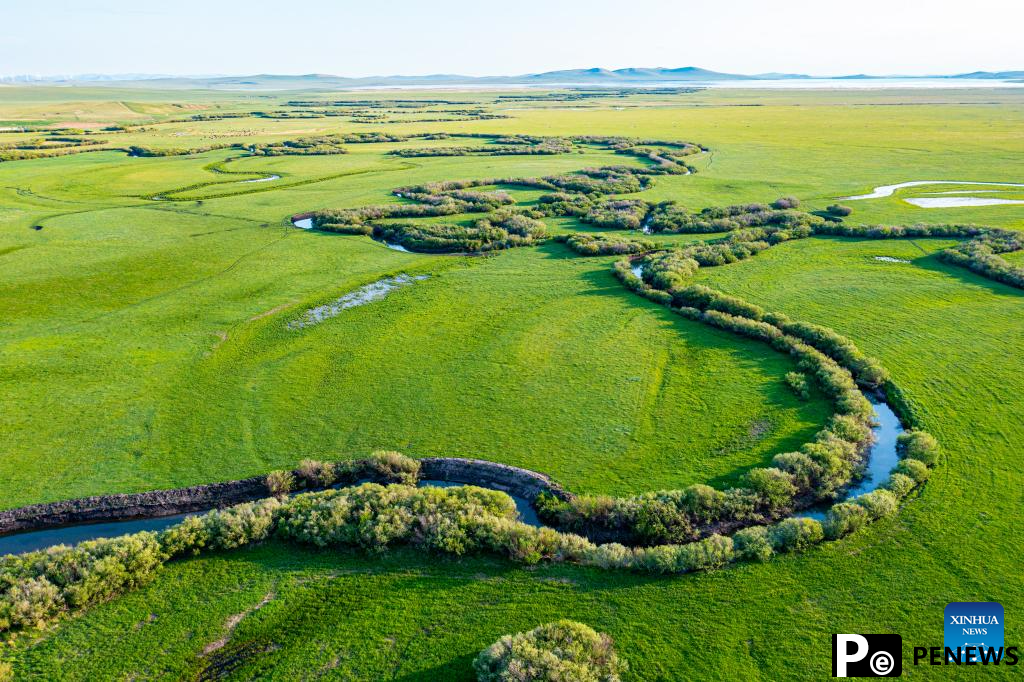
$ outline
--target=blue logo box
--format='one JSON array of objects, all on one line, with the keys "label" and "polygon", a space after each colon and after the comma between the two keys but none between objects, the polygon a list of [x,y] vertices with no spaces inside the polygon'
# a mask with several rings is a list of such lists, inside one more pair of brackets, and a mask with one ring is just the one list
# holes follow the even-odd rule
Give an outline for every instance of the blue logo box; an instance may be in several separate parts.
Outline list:
[{"label": "blue logo box", "polygon": [[[951,602],[944,609],[944,646],[955,654],[958,646],[961,650],[961,663],[981,663],[985,657],[989,663],[1001,658],[1001,650],[1004,645],[1004,608],[999,602]],[[966,647],[976,647],[969,653]],[[989,649],[993,649],[993,656],[988,655]]]}]

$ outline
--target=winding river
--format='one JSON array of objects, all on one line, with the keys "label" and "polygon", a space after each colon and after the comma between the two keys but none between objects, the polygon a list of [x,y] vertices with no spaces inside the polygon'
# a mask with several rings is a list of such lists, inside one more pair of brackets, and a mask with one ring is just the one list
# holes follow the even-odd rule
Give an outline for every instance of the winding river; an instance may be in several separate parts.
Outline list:
[{"label": "winding river", "polygon": [[[970,207],[1015,204],[1024,204],[1024,200],[966,196],[949,196],[947,197],[912,197],[903,200],[907,203],[923,208],[937,208]],[[848,201],[891,197],[898,189],[930,185],[964,185],[975,186],[1024,187],[1024,183],[989,182],[941,180],[926,180],[924,181],[912,181],[875,187],[871,193],[844,197],[840,198]],[[942,194],[968,194],[964,191],[942,192]],[[994,193],[1000,190],[977,190],[978,193]]]},{"label": "winding river", "polygon": [[[889,405],[869,396],[873,408],[876,425],[872,430],[875,440],[870,448],[862,477],[847,488],[844,494],[833,502],[842,502],[873,491],[886,482],[892,469],[897,465],[899,458],[897,451],[897,439],[904,429],[898,417]],[[799,517],[812,518],[821,521],[825,519],[828,508],[832,503],[796,514]]]},{"label": "winding river", "polygon": [[[157,531],[168,527],[191,515],[204,512],[194,512],[161,517],[76,525],[14,534],[0,537],[0,555],[27,553],[60,544],[74,545],[87,540],[109,538],[142,531]],[[876,424],[873,430],[875,441],[869,450],[863,476],[848,488],[839,501],[850,499],[875,490],[887,480],[890,472],[898,461],[896,447],[898,435],[904,431],[899,419],[888,404],[870,397],[873,406]],[[524,523],[538,527],[543,525],[530,500],[510,494]],[[794,516],[824,520],[828,505],[799,512]],[[453,487],[466,484],[439,480],[426,479],[419,482],[418,486]]]}]

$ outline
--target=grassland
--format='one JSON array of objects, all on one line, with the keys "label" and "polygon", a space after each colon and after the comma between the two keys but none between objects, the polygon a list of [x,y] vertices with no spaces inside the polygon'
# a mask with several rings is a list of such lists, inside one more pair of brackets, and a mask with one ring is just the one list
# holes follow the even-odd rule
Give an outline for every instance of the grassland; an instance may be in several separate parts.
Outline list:
[{"label": "grassland", "polygon": [[[392,159],[378,146],[354,146],[344,157],[244,159],[234,169],[282,174],[281,186],[196,202],[154,202],[139,197],[220,177],[203,167],[233,154],[227,149],[186,157],[130,159],[114,151],[0,164],[0,305],[4,310],[0,378],[5,455],[0,462],[0,498],[4,507],[65,497],[235,478],[290,464],[305,456],[356,456],[381,445],[412,453],[480,456],[547,471],[573,489],[617,494],[704,481],[727,482],[739,471],[807,438],[828,413],[821,401],[797,402],[781,383],[790,363],[761,347],[671,316],[624,291],[610,276],[608,259],[581,259],[555,244],[478,259],[402,255],[362,237],[310,234],[286,227],[288,215],[317,208],[382,203],[393,186],[443,179],[553,173],[610,161],[601,155]],[[178,679],[197,675],[214,660],[202,648],[225,634],[226,619],[271,599],[240,622],[225,651],[243,654],[230,678],[469,679],[471,656],[498,636],[563,616],[583,621],[614,636],[636,679],[807,679],[827,676],[830,632],[898,632],[907,648],[941,644],[941,610],[948,601],[1000,601],[1011,615],[1024,607],[1020,578],[1022,358],[1024,301],[1019,292],[941,263],[931,254],[949,243],[931,240],[880,242],[816,238],[782,245],[740,264],[702,271],[702,281],[762,305],[835,328],[889,367],[923,425],[944,443],[944,460],[922,494],[895,519],[803,555],[701,575],[656,579],[560,566],[525,570],[491,560],[305,551],[279,545],[173,564],[155,584],[11,650],[19,674],[31,679]],[[644,199],[675,199],[692,208],[794,194],[815,209],[880,184],[928,178],[1017,181],[1024,144],[1024,102],[1010,94],[951,92],[896,107],[891,93],[769,94],[753,108],[750,94],[700,94],[596,106],[515,108],[501,121],[388,125],[387,131],[466,130],[550,134],[623,134],[699,141],[714,149],[694,177],[662,177]],[[271,140],[355,127],[330,120],[234,120],[163,124],[110,136],[114,144],[188,145],[239,138]],[[1024,206],[917,210],[897,197],[856,203],[855,219],[867,222],[958,221],[1022,228]],[[430,279],[304,332],[289,331],[283,324],[310,306],[397,271],[430,274]],[[32,94],[15,88],[0,110],[60,122],[71,109],[57,100],[26,106]],[[1020,642],[1024,629],[1010,616],[1006,643]],[[948,669],[913,668],[916,678],[946,676]],[[910,265],[876,261],[878,255],[908,259]],[[169,118],[167,103],[145,94]],[[249,106],[225,95],[226,108]]]}]

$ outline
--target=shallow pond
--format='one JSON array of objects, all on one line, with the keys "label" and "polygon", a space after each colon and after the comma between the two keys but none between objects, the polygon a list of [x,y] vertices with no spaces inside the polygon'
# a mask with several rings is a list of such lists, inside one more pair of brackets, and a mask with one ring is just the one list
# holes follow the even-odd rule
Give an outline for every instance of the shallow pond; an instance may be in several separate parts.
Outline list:
[{"label": "shallow pond", "polygon": [[874,260],[891,263],[910,263],[911,261],[894,257],[888,256],[875,256]]},{"label": "shallow pond", "polygon": [[313,218],[305,218],[303,219],[293,220],[293,225],[298,228],[306,230],[310,230],[313,229]]},{"label": "shallow pond", "polygon": [[410,276],[405,274],[400,274],[394,277],[382,279],[363,286],[338,298],[332,302],[306,310],[301,317],[288,323],[288,328],[293,329],[309,327],[339,314],[344,310],[382,299],[395,290],[415,283],[427,279],[427,275]]},{"label": "shallow pond", "polygon": [[1024,204],[1024,200],[1017,200],[963,196],[957,197],[919,197],[904,199],[908,203],[923,208],[939,208],[984,206]]}]

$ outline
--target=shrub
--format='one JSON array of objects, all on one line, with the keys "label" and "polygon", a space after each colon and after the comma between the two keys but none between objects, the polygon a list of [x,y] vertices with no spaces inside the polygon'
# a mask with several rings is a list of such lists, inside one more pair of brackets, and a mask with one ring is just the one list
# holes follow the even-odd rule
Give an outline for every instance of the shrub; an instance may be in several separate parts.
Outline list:
[{"label": "shrub", "polygon": [[608,569],[628,569],[633,567],[635,563],[635,550],[617,543],[606,543],[598,545],[591,545],[585,549],[580,559],[582,564]]},{"label": "shrub", "polygon": [[536,681],[617,682],[629,666],[615,654],[611,638],[581,623],[565,620],[542,625],[528,632],[505,636],[481,652],[474,661],[478,682],[531,682]]},{"label": "shrub", "polygon": [[791,196],[786,197],[781,197],[771,203],[771,207],[778,210],[793,209],[800,207],[800,200]]},{"label": "shrub", "polygon": [[868,510],[862,505],[844,502],[835,504],[828,510],[823,526],[825,537],[831,540],[839,539],[856,531],[866,524],[869,520]]},{"label": "shrub", "polygon": [[734,559],[734,543],[732,538],[715,534],[699,541],[680,546],[678,562],[679,570],[686,571],[708,570],[723,567]]},{"label": "shrub", "polygon": [[275,498],[269,498],[260,501],[245,503],[207,513],[200,518],[206,529],[208,546],[212,549],[233,549],[265,540],[274,529],[274,513],[283,504]]},{"label": "shrub", "polygon": [[725,505],[725,493],[703,484],[694,484],[684,489],[679,498],[679,506],[698,523],[708,523],[718,519],[721,515]]},{"label": "shrub", "polygon": [[853,211],[853,209],[845,205],[833,204],[828,206],[826,210],[830,215],[838,217],[845,217],[851,215]]},{"label": "shrub", "polygon": [[335,479],[335,473],[334,466],[329,463],[317,460],[307,459],[303,459],[299,464],[297,470],[298,475],[307,488],[322,488],[327,487],[334,483]]},{"label": "shrub", "polygon": [[922,461],[907,458],[900,461],[893,471],[905,475],[909,477],[919,484],[926,481],[930,473],[928,467]]},{"label": "shrub", "polygon": [[895,495],[891,492],[880,488],[862,495],[852,501],[863,507],[867,512],[872,520],[878,519],[895,514],[898,508],[898,501]]},{"label": "shrub", "polygon": [[20,581],[10,587],[4,594],[0,595],[0,631],[15,628],[42,628],[57,617],[65,608],[59,589],[44,577],[35,577]]},{"label": "shrub", "polygon": [[800,372],[788,372],[785,376],[785,381],[788,387],[802,400],[808,400],[810,396],[810,389],[806,375]]},{"label": "shrub", "polygon": [[750,561],[766,561],[774,554],[767,529],[762,526],[754,526],[739,530],[733,536],[734,548],[737,558]]},{"label": "shrub", "polygon": [[266,485],[268,490],[272,496],[279,498],[285,497],[295,489],[295,477],[291,471],[279,470],[270,472],[266,479]]},{"label": "shrub", "polygon": [[817,543],[821,542],[824,536],[821,524],[816,520],[808,518],[788,518],[769,528],[768,536],[773,549],[780,552],[788,552],[801,551]]},{"label": "shrub", "polygon": [[8,663],[0,661],[0,682],[13,682],[14,679],[12,666]]},{"label": "shrub", "polygon": [[772,465],[776,468],[786,472],[792,476],[792,480],[798,491],[806,492],[815,489],[822,477],[823,470],[821,466],[813,461],[807,454],[800,452],[781,453],[772,458]]},{"label": "shrub", "polygon": [[916,487],[917,483],[910,477],[900,473],[892,473],[886,482],[884,487],[890,491],[898,498],[904,498]]},{"label": "shrub", "polygon": [[673,503],[650,496],[644,496],[634,501],[635,509],[632,520],[633,530],[641,541],[648,544],[672,544],[693,540],[695,536],[688,516]]},{"label": "shrub", "polygon": [[899,435],[897,441],[897,450],[901,458],[908,458],[918,460],[929,466],[934,466],[937,462],[939,450],[939,445],[937,441],[930,433],[920,430],[909,430]]},{"label": "shrub", "polygon": [[367,466],[390,482],[401,483],[413,486],[419,478],[420,462],[395,451],[374,451],[367,460]]},{"label": "shrub", "polygon": [[748,489],[757,495],[763,505],[772,510],[777,510],[787,506],[791,503],[796,491],[792,475],[777,468],[753,468],[746,474],[745,481]]},{"label": "shrub", "polygon": [[579,254],[589,256],[606,255],[637,254],[654,249],[656,245],[651,241],[601,235],[592,235],[580,233],[569,236],[564,241],[572,249]]}]

